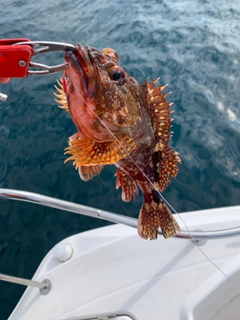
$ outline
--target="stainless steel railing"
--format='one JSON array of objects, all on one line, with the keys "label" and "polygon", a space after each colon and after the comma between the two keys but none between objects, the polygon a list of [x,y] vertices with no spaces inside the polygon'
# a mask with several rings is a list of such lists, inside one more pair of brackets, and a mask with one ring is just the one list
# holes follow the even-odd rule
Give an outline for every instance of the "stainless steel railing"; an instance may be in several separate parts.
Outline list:
[{"label": "stainless steel railing", "polygon": [[27,279],[18,277],[11,276],[0,273],[0,281],[4,281],[22,285],[34,287],[39,289],[40,293],[43,295],[45,295],[49,293],[52,287],[51,281],[48,279],[46,279],[41,282]]},{"label": "stainless steel railing", "polygon": [[[137,219],[132,218],[93,208],[74,203],[73,202],[65,201],[50,197],[30,192],[14,190],[15,189],[6,189],[0,188],[0,198],[5,199],[9,199],[22,201],[29,202],[44,206],[50,207],[75,213],[79,214],[109,221],[114,223],[118,223],[126,225],[132,227],[137,228]],[[209,231],[181,231],[181,233],[176,234],[175,237],[185,239],[192,239],[200,245],[204,243],[209,239],[218,239],[237,236],[240,235],[240,227],[221,230]],[[0,280],[5,281],[11,282],[22,285],[35,287],[39,289],[41,294],[45,295],[49,293],[51,289],[52,285],[50,280],[46,279],[41,282],[5,275],[0,273]],[[162,234],[160,230],[157,233]]]},{"label": "stainless steel railing", "polygon": [[[90,207],[85,206],[71,202],[62,200],[30,192],[14,190],[15,189],[8,189],[0,188],[0,198],[16,200],[34,203],[40,205],[54,208],[71,212],[104,220],[110,221],[110,222],[123,224],[128,226],[136,228],[137,226],[137,219],[128,217],[121,215],[105,211]],[[175,235],[175,237],[185,239],[193,239],[197,241],[212,239],[219,239],[223,238],[234,237],[240,235],[240,227],[231,228],[222,230],[206,231],[187,231],[183,230],[179,233]],[[161,231],[159,229],[158,233],[161,235]]]}]

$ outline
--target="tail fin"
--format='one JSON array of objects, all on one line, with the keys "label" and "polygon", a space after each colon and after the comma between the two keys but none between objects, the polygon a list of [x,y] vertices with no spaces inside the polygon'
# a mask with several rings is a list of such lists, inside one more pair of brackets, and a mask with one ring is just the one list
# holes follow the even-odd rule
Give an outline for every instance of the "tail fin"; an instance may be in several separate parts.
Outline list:
[{"label": "tail fin", "polygon": [[176,231],[180,232],[180,228],[177,222],[161,198],[158,203],[153,200],[150,202],[145,201],[142,206],[139,217],[138,222],[138,234],[145,239],[149,239],[152,240],[157,239],[157,232],[159,227],[161,228],[164,238],[168,238],[176,233]]}]

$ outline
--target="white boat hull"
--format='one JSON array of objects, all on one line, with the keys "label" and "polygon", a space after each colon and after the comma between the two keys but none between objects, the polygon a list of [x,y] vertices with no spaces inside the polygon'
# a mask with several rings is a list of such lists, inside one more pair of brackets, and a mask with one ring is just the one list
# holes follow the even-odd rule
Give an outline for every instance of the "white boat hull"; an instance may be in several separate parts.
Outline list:
[{"label": "white boat hull", "polygon": [[[63,240],[61,244],[70,245],[73,251],[71,258],[64,262],[60,262],[56,257],[56,248],[48,253],[42,262],[33,278],[38,281],[49,279],[53,286],[48,294],[42,295],[38,289],[28,287],[9,319],[56,319],[96,319],[101,315],[109,315],[109,319],[133,319],[144,320],[148,319],[179,320],[229,320],[240,319],[240,237],[209,240],[199,247],[188,239],[171,238],[166,240],[160,236],[156,241],[147,241],[140,238],[137,234],[136,229],[121,225],[115,225],[101,228],[75,235]],[[180,215],[190,230],[212,230],[236,227],[240,225],[240,207],[232,207],[186,213]],[[187,229],[178,215],[177,220],[183,229]],[[216,265],[226,274],[227,278],[218,270]],[[206,257],[213,260],[214,266]]]}]

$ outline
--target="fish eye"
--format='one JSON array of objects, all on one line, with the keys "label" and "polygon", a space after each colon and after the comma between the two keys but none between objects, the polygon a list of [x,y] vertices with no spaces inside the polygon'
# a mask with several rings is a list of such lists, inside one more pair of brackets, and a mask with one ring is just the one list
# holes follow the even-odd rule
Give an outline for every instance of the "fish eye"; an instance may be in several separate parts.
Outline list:
[{"label": "fish eye", "polygon": [[121,77],[121,73],[117,71],[116,72],[112,74],[112,79],[115,81],[119,81]]},{"label": "fish eye", "polygon": [[118,82],[122,79],[124,78],[124,74],[122,70],[120,69],[111,69],[109,73],[112,80]]}]

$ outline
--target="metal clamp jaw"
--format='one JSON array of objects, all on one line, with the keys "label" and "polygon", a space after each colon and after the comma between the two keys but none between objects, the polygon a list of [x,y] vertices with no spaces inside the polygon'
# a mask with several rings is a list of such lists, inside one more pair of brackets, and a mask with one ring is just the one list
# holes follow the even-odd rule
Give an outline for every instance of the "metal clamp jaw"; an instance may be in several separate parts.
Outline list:
[{"label": "metal clamp jaw", "polygon": [[[58,42],[36,41],[31,41],[26,38],[15,38],[11,39],[0,39],[0,78],[23,78],[29,75],[43,75],[50,74],[63,71],[67,68],[67,64],[63,63],[58,65],[52,66],[47,65],[34,62],[31,61],[32,57],[40,54],[48,52],[61,51],[69,51],[67,50],[76,51],[75,46],[71,44]],[[7,95],[0,93],[0,101],[6,101]]]},{"label": "metal clamp jaw", "polygon": [[[61,51],[69,51],[67,50],[76,51],[75,46],[71,44],[58,42],[34,41],[24,38],[16,39],[6,39],[0,40],[0,78],[21,78],[25,77],[29,75],[36,75],[49,74],[59,72],[65,70],[67,66],[65,63],[54,66],[50,66],[43,64],[36,63],[31,61],[32,57],[40,54],[48,52]],[[31,68],[40,69],[38,70],[32,70]]]},{"label": "metal clamp jaw", "polygon": [[[33,52],[33,56],[48,52],[61,51],[65,52],[66,51],[75,51],[76,49],[74,45],[66,43],[56,42],[32,41],[28,41],[30,42],[21,42],[14,44],[23,46],[27,45],[32,47]],[[29,61],[28,75],[39,75],[50,74],[59,72],[63,71],[67,68],[67,64],[65,63],[53,66],[50,66],[43,64],[33,62]],[[30,68],[38,69],[40,70],[31,70]]]}]

